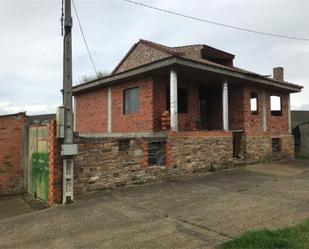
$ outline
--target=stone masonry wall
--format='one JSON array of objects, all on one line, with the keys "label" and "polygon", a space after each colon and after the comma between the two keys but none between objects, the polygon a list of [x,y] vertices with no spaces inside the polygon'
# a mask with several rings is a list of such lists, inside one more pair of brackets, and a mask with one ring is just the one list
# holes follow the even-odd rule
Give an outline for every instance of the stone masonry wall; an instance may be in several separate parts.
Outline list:
[{"label": "stone masonry wall", "polygon": [[74,187],[75,194],[82,194],[91,191],[103,189],[110,189],[123,186],[141,184],[147,182],[151,182],[166,178],[186,175],[201,171],[206,171],[229,166],[232,159],[232,138],[231,133],[201,132],[197,132],[193,135],[194,132],[179,132],[175,133],[170,133],[167,138],[159,139],[166,142],[165,151],[165,166],[148,166],[148,143],[155,138],[112,138],[76,137],[75,142],[78,144],[79,152],[75,158]]},{"label": "stone masonry wall", "polygon": [[[75,192],[79,194],[95,190],[112,188],[129,184],[135,184],[154,179],[149,179],[150,176],[143,170],[143,158],[144,154],[143,147],[144,139],[128,139],[106,138],[84,138],[78,137],[75,142],[78,144],[79,154],[75,157],[74,186]],[[128,142],[128,148],[123,148],[126,142]]]},{"label": "stone masonry wall", "polygon": [[230,166],[233,160],[233,141],[231,132],[215,131],[210,131],[208,132],[191,132],[175,133],[171,132],[168,138],[169,151],[168,152],[170,156],[169,164],[173,167],[177,167],[186,172],[192,173],[198,171],[205,171],[218,169]]},{"label": "stone masonry wall", "polygon": [[[273,160],[294,159],[294,140],[293,135],[279,135],[273,136],[269,135],[261,136],[248,136],[248,134],[245,138],[246,147],[245,156],[245,160],[262,161]],[[281,152],[277,152],[273,153],[272,150],[272,138],[281,138]]]},{"label": "stone masonry wall", "polygon": [[170,54],[157,49],[153,48],[142,43],[139,43],[132,51],[129,55],[118,67],[114,73],[118,73],[146,64],[150,63],[154,61],[168,57]]}]

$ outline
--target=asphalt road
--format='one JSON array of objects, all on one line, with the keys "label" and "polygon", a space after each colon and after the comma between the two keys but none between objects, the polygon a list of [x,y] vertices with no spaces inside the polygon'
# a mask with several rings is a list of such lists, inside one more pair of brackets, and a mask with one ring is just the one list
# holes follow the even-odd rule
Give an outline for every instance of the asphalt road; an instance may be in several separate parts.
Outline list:
[{"label": "asphalt road", "polygon": [[119,189],[112,191],[98,192],[79,197],[74,204],[32,212],[19,212],[13,217],[5,217],[4,212],[0,218],[0,248],[92,248],[110,248],[114,249],[123,248],[211,248],[250,229],[267,228],[278,228],[297,223],[309,217],[309,161],[292,161],[288,162],[261,164],[214,173],[171,180],[155,184]]}]

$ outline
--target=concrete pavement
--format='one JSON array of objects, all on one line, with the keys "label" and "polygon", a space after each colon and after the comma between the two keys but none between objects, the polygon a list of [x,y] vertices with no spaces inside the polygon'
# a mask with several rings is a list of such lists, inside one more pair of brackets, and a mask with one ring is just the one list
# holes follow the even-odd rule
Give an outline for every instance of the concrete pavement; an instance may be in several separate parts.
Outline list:
[{"label": "concrete pavement", "polygon": [[78,197],[74,204],[47,209],[0,220],[0,248],[127,248],[213,248],[217,245],[249,229],[268,228],[278,228],[297,223],[309,217],[309,161],[291,161],[284,162],[261,164],[214,173],[195,176],[179,179],[172,179],[168,181],[154,184],[100,192]]}]

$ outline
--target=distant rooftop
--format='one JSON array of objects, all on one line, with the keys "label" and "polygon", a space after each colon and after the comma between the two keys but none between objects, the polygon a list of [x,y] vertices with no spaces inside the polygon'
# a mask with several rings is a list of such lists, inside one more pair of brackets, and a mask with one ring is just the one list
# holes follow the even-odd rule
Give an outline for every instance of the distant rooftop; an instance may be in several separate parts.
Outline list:
[{"label": "distant rooftop", "polygon": [[56,120],[56,114],[44,114],[40,115],[35,115],[29,116],[29,122],[30,126],[32,124],[45,124],[52,120]]}]

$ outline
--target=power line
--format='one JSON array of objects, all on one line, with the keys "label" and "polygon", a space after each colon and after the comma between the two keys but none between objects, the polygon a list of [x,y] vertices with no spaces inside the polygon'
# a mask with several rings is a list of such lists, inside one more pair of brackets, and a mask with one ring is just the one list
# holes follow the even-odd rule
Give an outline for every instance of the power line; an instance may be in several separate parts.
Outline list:
[{"label": "power line", "polygon": [[79,16],[77,12],[77,11],[74,0],[72,0],[74,11],[76,15],[78,22],[79,26],[84,42],[85,45],[91,62],[94,69],[96,75],[98,75],[98,72],[94,63],[94,61],[91,55],[90,50],[87,43],[84,32],[83,31],[83,30]]},{"label": "power line", "polygon": [[297,37],[279,34],[266,32],[261,31],[253,30],[246,28],[239,27],[217,22],[188,15],[168,10],[149,5],[134,1],[130,0],[122,0],[124,1],[133,4],[148,8],[162,12],[163,12],[171,14],[189,19],[202,22],[219,26],[232,29],[263,35],[275,37],[285,38],[288,39],[305,41],[309,41],[309,38]]}]

